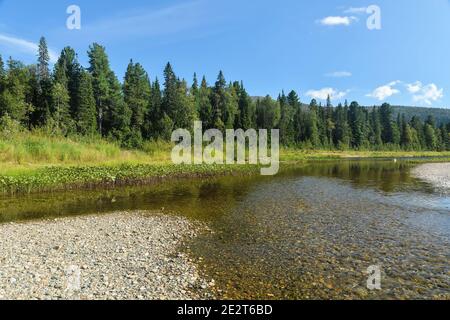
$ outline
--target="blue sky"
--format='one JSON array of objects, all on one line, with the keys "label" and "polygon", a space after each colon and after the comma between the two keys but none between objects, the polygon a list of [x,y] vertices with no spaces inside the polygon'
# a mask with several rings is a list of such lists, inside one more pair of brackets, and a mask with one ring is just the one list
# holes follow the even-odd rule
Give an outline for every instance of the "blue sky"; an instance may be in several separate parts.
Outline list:
[{"label": "blue sky", "polygon": [[[41,35],[45,35],[55,56],[68,44],[76,49],[83,64],[87,65],[86,52],[90,43],[98,42],[106,46],[112,66],[121,80],[130,57],[142,63],[153,79],[161,76],[164,65],[170,60],[179,76],[191,80],[194,72],[206,75],[209,83],[214,82],[219,70],[223,70],[228,80],[243,80],[250,94],[276,96],[282,90],[288,91],[294,89],[300,93],[302,101],[309,102],[312,97],[320,99],[331,93],[335,104],[346,99],[358,101],[362,104],[371,105],[387,101],[393,104],[444,107],[450,107],[450,0],[374,0],[370,1],[324,0],[309,1],[303,0],[222,0],[153,1],[135,0],[120,1],[52,0],[42,1],[0,0],[0,53],[5,57],[11,56],[29,63],[35,62],[35,44]],[[77,4],[81,9],[81,30],[67,30],[67,6]],[[368,30],[366,23],[369,16],[365,11],[369,5],[377,5],[381,10],[381,30]]]}]

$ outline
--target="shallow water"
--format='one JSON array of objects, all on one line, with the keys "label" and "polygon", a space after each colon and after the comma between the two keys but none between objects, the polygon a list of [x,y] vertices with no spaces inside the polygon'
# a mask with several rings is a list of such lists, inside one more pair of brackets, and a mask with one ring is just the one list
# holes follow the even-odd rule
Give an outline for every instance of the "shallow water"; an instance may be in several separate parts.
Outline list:
[{"label": "shallow water", "polygon": [[[411,177],[409,172],[413,164],[409,162],[375,161],[342,161],[288,166],[276,177],[228,177],[171,181],[162,186],[151,186],[110,190],[31,195],[23,197],[0,197],[0,222],[136,209],[156,210],[204,221],[211,230],[189,243],[189,250],[207,277],[216,279],[215,293],[221,298],[266,299],[369,298],[450,298],[450,197]],[[366,289],[367,267],[378,264],[382,270],[382,290],[370,291]]]}]

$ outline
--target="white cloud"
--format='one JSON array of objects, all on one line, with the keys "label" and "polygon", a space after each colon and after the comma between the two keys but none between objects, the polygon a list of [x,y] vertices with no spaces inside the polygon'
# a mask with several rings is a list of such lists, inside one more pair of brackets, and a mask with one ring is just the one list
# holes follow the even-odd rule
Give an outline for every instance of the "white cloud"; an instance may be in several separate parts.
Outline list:
[{"label": "white cloud", "polygon": [[344,13],[349,14],[363,14],[367,12],[367,7],[351,7],[344,11]]},{"label": "white cloud", "polygon": [[352,24],[353,22],[359,20],[355,17],[343,16],[329,16],[324,18],[319,21],[320,24],[326,26],[339,26],[343,25],[344,26],[348,26]]},{"label": "white cloud", "polygon": [[129,12],[121,12],[105,19],[97,21],[89,25],[84,25],[82,31],[86,36],[99,38],[112,37],[116,38],[134,36],[145,37],[179,33],[184,34],[190,29],[202,26],[208,23],[213,23],[219,19],[209,7],[209,2],[205,0],[192,0],[159,8],[143,8]]},{"label": "white cloud", "polygon": [[337,89],[331,88],[321,88],[323,89],[315,90],[309,90],[306,94],[306,96],[313,98],[311,99],[315,99],[326,100],[330,95],[331,100],[336,100],[344,98],[348,93],[348,91],[338,91]]},{"label": "white cloud", "polygon": [[410,84],[406,84],[406,85],[408,92],[412,93],[413,94],[417,93],[422,89],[423,85],[420,81],[417,81],[417,82]]},{"label": "white cloud", "polygon": [[370,97],[378,100],[381,101],[385,100],[387,98],[400,93],[400,90],[399,90],[394,87],[400,83],[401,82],[397,80],[384,85],[377,88],[371,93],[365,96]]},{"label": "white cloud", "polygon": [[[0,44],[4,44],[8,46],[13,49],[23,53],[35,55],[35,57],[38,53],[38,44],[35,43],[27,40],[15,37],[2,34],[0,34]],[[51,62],[54,63],[58,60],[58,56],[53,50],[49,49],[49,53]]]},{"label": "white cloud", "polygon": [[338,71],[334,72],[326,74],[327,77],[341,78],[346,77],[351,77],[352,75],[352,73],[347,71]]},{"label": "white cloud", "polygon": [[423,85],[419,81],[411,85],[407,85],[410,93],[414,94],[413,97],[414,102],[423,104],[428,105],[432,105],[432,103],[440,99],[444,96],[442,87],[440,90],[436,84],[432,83],[427,85]]}]

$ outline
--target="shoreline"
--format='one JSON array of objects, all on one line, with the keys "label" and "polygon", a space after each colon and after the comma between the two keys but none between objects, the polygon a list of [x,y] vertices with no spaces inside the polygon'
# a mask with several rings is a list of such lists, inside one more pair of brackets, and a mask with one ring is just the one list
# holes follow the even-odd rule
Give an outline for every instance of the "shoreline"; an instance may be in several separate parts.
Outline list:
[{"label": "shoreline", "polygon": [[423,164],[418,166],[412,170],[412,175],[419,179],[424,181],[434,186],[435,188],[447,191],[448,193],[450,190],[450,162],[445,163],[431,163]]},{"label": "shoreline", "polygon": [[[146,163],[95,164],[83,166],[59,165],[44,165],[30,168],[19,166],[15,169],[9,169],[0,173],[0,195],[12,195],[45,192],[80,190],[89,190],[101,187],[106,188],[135,185],[148,185],[160,183],[167,179],[205,178],[215,176],[228,176],[257,173],[262,167],[258,165],[197,165],[175,165],[168,162],[150,164]],[[430,162],[450,159],[450,153],[424,152],[420,153],[400,152],[317,152],[302,150],[304,151],[283,151],[280,160],[280,164],[306,163],[310,161],[328,161],[345,160],[349,161],[380,160],[391,160],[426,161]]]},{"label": "shoreline", "polygon": [[0,225],[0,240],[2,247],[0,289],[0,299],[15,300],[33,299],[42,300],[117,300],[148,300],[209,299],[213,297],[210,290],[212,284],[201,277],[195,264],[180,248],[185,240],[194,238],[201,231],[202,227],[183,218],[173,217],[142,211],[136,212],[119,212],[108,214],[20,223],[11,223]]}]

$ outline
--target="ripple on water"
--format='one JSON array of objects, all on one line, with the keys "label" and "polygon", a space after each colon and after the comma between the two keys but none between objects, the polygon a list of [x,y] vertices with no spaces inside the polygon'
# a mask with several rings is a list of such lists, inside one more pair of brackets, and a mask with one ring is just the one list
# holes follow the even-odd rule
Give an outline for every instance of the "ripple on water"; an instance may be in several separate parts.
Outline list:
[{"label": "ripple on water", "polygon": [[[271,299],[281,298],[294,299],[320,298],[329,299],[362,298],[450,298],[450,239],[449,195],[441,195],[409,175],[410,164],[400,161],[396,163],[384,161],[341,161],[304,165],[283,171],[275,178],[251,177],[214,178],[169,182],[159,186],[147,186],[40,195],[0,199],[0,222],[124,210],[157,210],[172,214],[181,215],[207,223],[212,231],[204,233],[189,244],[192,257],[196,258],[206,276],[215,279],[217,296],[222,298]],[[383,269],[382,290],[371,292],[366,289],[367,267],[379,264]]]}]

